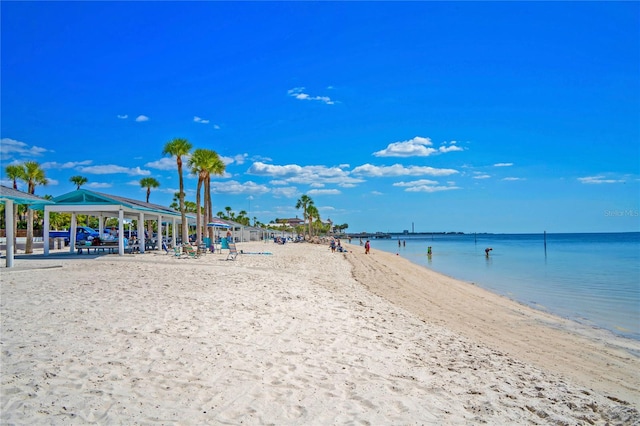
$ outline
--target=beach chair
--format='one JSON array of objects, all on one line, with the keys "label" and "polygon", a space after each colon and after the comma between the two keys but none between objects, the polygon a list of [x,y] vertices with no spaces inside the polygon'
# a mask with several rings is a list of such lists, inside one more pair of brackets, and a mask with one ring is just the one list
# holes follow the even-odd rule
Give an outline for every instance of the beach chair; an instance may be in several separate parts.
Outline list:
[{"label": "beach chair", "polygon": [[190,245],[184,245],[183,248],[183,253],[184,253],[188,256],[193,258],[197,258],[200,256],[199,255],[196,249],[194,249],[194,247]]},{"label": "beach chair", "polygon": [[235,260],[238,255],[238,252],[235,243],[228,243],[228,246],[229,252],[227,257],[226,260]]}]

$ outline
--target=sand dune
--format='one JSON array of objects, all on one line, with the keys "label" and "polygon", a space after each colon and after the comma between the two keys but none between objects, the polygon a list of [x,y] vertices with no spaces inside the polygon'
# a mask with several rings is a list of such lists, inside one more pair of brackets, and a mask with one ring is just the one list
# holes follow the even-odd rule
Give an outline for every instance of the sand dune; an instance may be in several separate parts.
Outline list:
[{"label": "sand dune", "polygon": [[[240,243],[237,248],[253,252],[269,250],[273,255],[242,254],[236,261],[224,261],[225,255],[208,255],[195,260],[157,254],[18,261],[16,270],[2,269],[1,292],[2,335],[1,420],[3,424],[115,423],[138,424],[473,424],[637,424],[639,401],[637,343],[583,335],[563,322],[383,253],[331,253],[327,247],[305,244]],[[34,269],[54,265],[60,268]]]}]

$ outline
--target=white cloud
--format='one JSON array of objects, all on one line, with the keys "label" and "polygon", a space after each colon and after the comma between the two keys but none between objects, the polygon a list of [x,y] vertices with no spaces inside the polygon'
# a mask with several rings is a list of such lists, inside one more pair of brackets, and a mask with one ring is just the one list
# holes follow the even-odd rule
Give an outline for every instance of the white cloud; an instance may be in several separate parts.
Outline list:
[{"label": "white cloud", "polygon": [[496,167],[510,167],[514,165],[514,163],[497,163],[492,166]]},{"label": "white cloud", "polygon": [[438,185],[438,182],[432,180],[423,179],[414,181],[406,182],[398,182],[393,184],[393,186],[408,187],[412,186],[429,185]]},{"label": "white cloud", "polygon": [[213,125],[214,129],[218,130],[222,128],[218,125],[216,124]]},{"label": "white cloud", "polygon": [[220,156],[220,159],[226,164],[224,165],[235,164],[240,165],[244,164],[247,158],[248,158],[248,153],[243,153],[245,154],[238,154],[234,156],[230,157],[226,156]]},{"label": "white cloud", "polygon": [[352,169],[352,173],[365,176],[376,177],[414,176],[424,175],[439,176],[444,176],[459,173],[457,170],[451,169],[438,169],[426,166],[407,166],[407,167],[397,164],[390,166],[375,166],[370,164],[366,164]]},{"label": "white cloud", "polygon": [[319,101],[329,105],[336,103],[327,96],[311,96],[303,91],[306,89],[303,87],[298,87],[288,90],[288,95],[294,97],[299,100]]},{"label": "white cloud", "polygon": [[194,117],[193,121],[197,123],[208,124],[210,121],[208,119],[204,119],[197,116],[194,116]]},{"label": "white cloud", "polygon": [[394,183],[393,186],[404,187],[406,188],[405,191],[410,192],[425,192],[429,193],[452,190],[460,189],[461,188],[454,185],[442,186],[436,181],[422,179],[420,180]]},{"label": "white cloud", "polygon": [[3,161],[17,156],[24,157],[31,157],[40,156],[47,152],[53,152],[53,151],[37,146],[29,146],[27,143],[8,138],[2,138],[0,141],[0,155]]},{"label": "white cloud", "polygon": [[44,169],[69,169],[83,166],[87,166],[91,164],[93,160],[86,160],[78,162],[67,162],[63,163],[51,162],[45,162],[40,166]]},{"label": "white cloud", "polygon": [[115,165],[100,165],[96,166],[92,166],[82,167],[78,170],[83,173],[94,174],[126,174],[132,176],[147,176],[151,174],[148,170],[144,170],[139,167],[131,168],[124,167]]},{"label": "white cloud", "polygon": [[246,173],[262,176],[269,176],[277,179],[278,182],[287,183],[307,184],[318,183],[347,184],[356,184],[364,181],[361,179],[351,177],[349,172],[339,167],[315,166],[301,166],[292,164],[288,165],[273,165],[260,162],[254,162]]},{"label": "white cloud", "polygon": [[312,195],[338,195],[342,192],[336,189],[312,189],[307,192],[307,194]]},{"label": "white cloud", "polygon": [[292,187],[290,186],[288,187],[283,187],[274,188],[270,191],[274,196],[275,197],[280,197],[293,198],[297,196],[298,195],[298,191],[296,187]]},{"label": "white cloud", "polygon": [[[111,188],[113,185],[109,183],[90,182],[85,185],[85,186],[89,188],[98,189],[107,188]],[[139,182],[135,182],[138,184],[139,186]]]},{"label": "white cloud", "polygon": [[[156,161],[146,163],[143,166],[156,169],[161,170],[176,170],[177,173],[177,165],[175,157],[171,156],[173,157],[168,157],[162,158]],[[183,168],[185,161],[183,157]]]},{"label": "white cloud", "polygon": [[377,195],[375,196],[382,195],[383,195],[383,193],[379,191],[375,191],[376,190],[369,192],[373,195]]},{"label": "white cloud", "polygon": [[148,117],[144,115],[139,115],[136,119],[135,121],[138,122],[145,122],[149,120],[149,117]]},{"label": "white cloud", "polygon": [[454,186],[430,186],[426,185],[424,186],[416,186],[407,188],[405,191],[410,192],[425,192],[430,193],[443,191],[456,190],[461,189],[460,187]]},{"label": "white cloud", "polygon": [[430,138],[426,137],[417,136],[412,139],[404,141],[390,143],[385,149],[373,153],[374,156],[379,157],[409,157],[420,156],[424,157],[439,153],[446,153],[456,151],[463,151],[463,148],[456,145],[457,141],[452,141],[448,144],[444,143],[437,149],[432,147],[433,144]]},{"label": "white cloud", "polygon": [[217,182],[212,182],[211,187],[211,192],[219,194],[262,194],[270,191],[268,187],[264,185],[261,185],[251,181],[243,182],[244,183],[232,180],[231,181]]},{"label": "white cloud", "polygon": [[128,117],[128,115],[126,114],[124,115],[117,115],[117,118],[122,119],[127,119]]},{"label": "white cloud", "polygon": [[391,143],[384,149],[373,153],[374,156],[381,157],[401,157],[424,156],[428,156],[438,151],[430,146],[433,145],[431,140],[428,138],[417,136],[412,139],[405,141]]},{"label": "white cloud", "polygon": [[473,179],[487,179],[491,178],[491,176],[487,174],[479,174],[475,176],[473,176]]},{"label": "white cloud", "polygon": [[501,180],[506,181],[518,181],[525,180],[524,178],[512,177],[506,177]]},{"label": "white cloud", "polygon": [[441,145],[438,149],[439,154],[440,153],[445,153],[459,151],[464,151],[464,149],[456,145],[457,141],[451,141],[448,146],[446,143],[445,143]]},{"label": "white cloud", "polygon": [[606,176],[602,175],[598,175],[596,176],[591,176],[578,178],[578,179],[581,183],[588,184],[605,184],[620,183],[624,183],[625,181],[624,180],[616,179],[608,179]]}]

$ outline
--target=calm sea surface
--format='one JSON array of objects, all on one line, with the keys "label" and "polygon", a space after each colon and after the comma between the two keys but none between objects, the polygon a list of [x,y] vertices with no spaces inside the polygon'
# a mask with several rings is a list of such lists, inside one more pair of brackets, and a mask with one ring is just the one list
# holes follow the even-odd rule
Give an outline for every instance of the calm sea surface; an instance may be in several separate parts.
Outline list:
[{"label": "calm sea surface", "polygon": [[[546,234],[546,248],[543,234],[520,234],[410,235],[395,236],[390,239],[371,239],[371,248],[398,254],[415,263],[456,278],[469,282],[535,308],[588,325],[609,330],[624,337],[640,340],[640,233],[596,233],[590,234]],[[487,247],[493,248],[488,258],[484,255]],[[429,257],[426,250],[431,246],[433,254]],[[407,244],[398,246],[398,240]],[[357,245],[359,240],[351,240]]]}]

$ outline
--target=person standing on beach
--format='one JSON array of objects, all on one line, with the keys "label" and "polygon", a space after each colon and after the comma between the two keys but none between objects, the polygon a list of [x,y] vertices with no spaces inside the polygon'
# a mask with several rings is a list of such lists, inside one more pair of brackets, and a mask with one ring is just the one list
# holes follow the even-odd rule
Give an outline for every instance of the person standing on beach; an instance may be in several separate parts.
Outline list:
[{"label": "person standing on beach", "polygon": [[369,254],[370,250],[370,244],[369,240],[367,240],[364,246],[365,248],[365,254]]},{"label": "person standing on beach", "polygon": [[427,255],[430,256],[432,255],[432,248],[433,247],[429,246],[427,251]]}]

